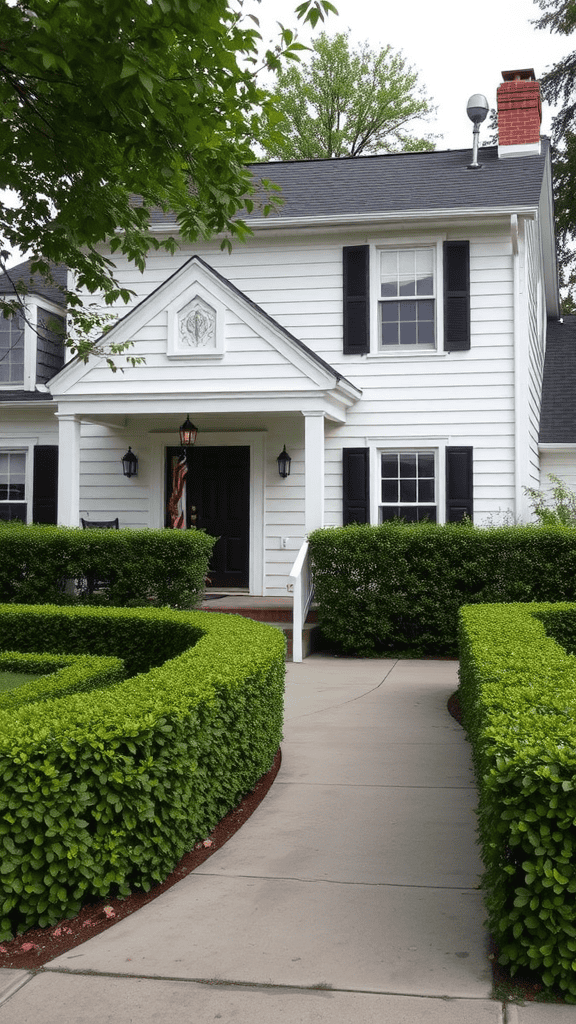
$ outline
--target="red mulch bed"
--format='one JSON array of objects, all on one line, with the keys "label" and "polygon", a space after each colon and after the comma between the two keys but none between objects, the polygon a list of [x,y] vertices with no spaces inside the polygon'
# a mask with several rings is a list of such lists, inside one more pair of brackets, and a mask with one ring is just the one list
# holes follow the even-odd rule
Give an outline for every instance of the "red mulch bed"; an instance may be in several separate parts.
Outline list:
[{"label": "red mulch bed", "polygon": [[21,935],[0,944],[0,967],[11,968],[37,969],[56,957],[111,927],[116,923],[153,900],[191,872],[225,844],[251,816],[268,792],[279,770],[281,763],[281,751],[279,747],[270,770],[256,783],[253,790],[244,797],[237,807],[226,815],[204,841],[198,842],[190,852],[186,853],[165,881],[146,892],[135,892],[126,897],[105,900],[101,902],[84,906],[76,917],[46,928],[34,928]]}]

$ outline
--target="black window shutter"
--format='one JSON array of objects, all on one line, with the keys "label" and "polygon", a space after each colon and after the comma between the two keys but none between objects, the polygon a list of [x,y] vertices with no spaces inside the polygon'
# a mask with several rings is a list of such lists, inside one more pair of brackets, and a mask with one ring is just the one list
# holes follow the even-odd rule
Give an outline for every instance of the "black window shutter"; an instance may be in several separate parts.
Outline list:
[{"label": "black window shutter", "polygon": [[58,445],[39,445],[34,448],[32,521],[35,523],[56,525],[57,521],[58,462]]},{"label": "black window shutter", "polygon": [[446,452],[446,521],[450,523],[461,522],[465,516],[473,519],[473,447],[447,447]]},{"label": "black window shutter", "polygon": [[444,248],[444,351],[464,351],[470,349],[470,258],[468,241],[445,241]]},{"label": "black window shutter", "polygon": [[343,248],[343,354],[360,354],[369,352],[369,245],[349,246]]},{"label": "black window shutter", "polygon": [[369,523],[370,519],[369,510],[369,448],[343,448],[343,526],[353,523]]}]

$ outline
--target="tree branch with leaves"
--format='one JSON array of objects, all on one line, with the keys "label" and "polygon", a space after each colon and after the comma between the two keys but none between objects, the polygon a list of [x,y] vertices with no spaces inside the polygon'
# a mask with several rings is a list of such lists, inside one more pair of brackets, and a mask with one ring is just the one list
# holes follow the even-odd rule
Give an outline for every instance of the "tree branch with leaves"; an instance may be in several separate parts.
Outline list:
[{"label": "tree branch with leaves", "polygon": [[[77,290],[100,294],[107,305],[132,297],[116,280],[113,258],[119,253],[143,271],[149,251],[161,248],[173,253],[178,243],[176,236],[159,239],[151,230],[152,210],[172,211],[181,237],[189,241],[221,234],[225,246],[250,234],[245,217],[257,206],[266,214],[278,200],[269,181],[255,179],[246,165],[252,160],[271,101],[257,74],[261,66],[277,71],[286,60],[297,60],[303,48],[293,30],[281,26],[277,44],[261,53],[262,41],[256,20],[243,17],[242,0],[17,0],[0,0],[0,189],[13,193],[14,206],[0,200],[0,269],[6,269],[11,250],[18,249],[32,260],[32,272],[50,280],[50,266],[63,263],[74,273],[75,287],[64,295],[76,333],[71,348],[85,359],[93,348],[85,306]],[[297,17],[313,26],[335,9],[329,0],[304,0],[296,9]],[[24,307],[23,291],[15,299]]]}]

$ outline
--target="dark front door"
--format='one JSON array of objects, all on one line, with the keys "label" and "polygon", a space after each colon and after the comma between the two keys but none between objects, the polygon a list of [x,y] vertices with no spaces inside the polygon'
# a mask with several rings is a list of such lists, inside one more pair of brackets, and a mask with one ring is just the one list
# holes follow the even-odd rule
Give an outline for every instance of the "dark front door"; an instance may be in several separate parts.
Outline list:
[{"label": "dark front door", "polygon": [[[249,582],[249,505],[250,483],[250,450],[248,446],[215,447],[192,447],[187,449],[188,472],[186,478],[185,492],[186,528],[201,528],[211,535],[219,538],[214,547],[208,573],[211,586],[220,588],[231,587],[247,587]],[[172,464],[174,455],[179,455],[182,449],[168,449],[168,465]]]}]

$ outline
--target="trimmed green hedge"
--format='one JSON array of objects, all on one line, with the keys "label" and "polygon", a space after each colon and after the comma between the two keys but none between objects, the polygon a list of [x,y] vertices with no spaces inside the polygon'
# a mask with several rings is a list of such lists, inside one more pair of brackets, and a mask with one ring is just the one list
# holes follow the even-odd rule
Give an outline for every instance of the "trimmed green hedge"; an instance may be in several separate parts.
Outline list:
[{"label": "trimmed green hedge", "polygon": [[[285,641],[280,631],[245,618],[209,612],[179,612],[163,609],[54,608],[5,606],[0,608],[0,648],[9,644],[31,650],[54,633],[54,645],[77,652],[83,635],[86,650],[120,655],[128,665],[143,661],[146,649],[155,666],[112,687],[44,701],[39,716],[37,705],[28,705],[0,715],[0,940],[34,925],[44,926],[76,913],[84,901],[148,888],[164,879],[185,852],[206,835],[270,767],[281,740]],[[158,665],[160,651],[169,659]]]},{"label": "trimmed green hedge", "polygon": [[0,651],[0,671],[27,673],[38,673],[39,678],[24,683],[16,688],[0,692],[0,710],[12,710],[22,705],[36,703],[53,698],[113,685],[125,677],[124,662],[118,658],[87,655],[74,655],[60,656]]},{"label": "trimmed green hedge", "polygon": [[464,604],[502,602],[576,600],[576,530],[563,527],[518,527],[487,529],[464,525],[448,525],[387,523],[377,527],[359,525],[314,531],[310,537],[310,551],[319,622],[325,638],[344,652],[366,656],[401,650],[417,655],[435,654],[457,655],[458,610]]},{"label": "trimmed green hedge", "polygon": [[[209,559],[215,539],[201,531],[161,530],[85,530],[59,527],[0,523],[0,602],[66,604],[92,602],[119,606],[156,605],[184,608],[195,606],[204,591]],[[69,581],[76,582],[75,594],[70,591]]]},{"label": "trimmed green hedge", "polygon": [[568,1002],[576,1002],[576,657],[562,648],[553,636],[569,636],[572,650],[576,644],[576,605],[510,605],[462,608],[460,615],[460,691],[464,724],[471,741],[479,796],[479,833],[485,872],[483,881],[491,931],[499,945],[501,963],[509,964],[512,972],[523,966],[538,972],[547,987],[559,986]]}]

